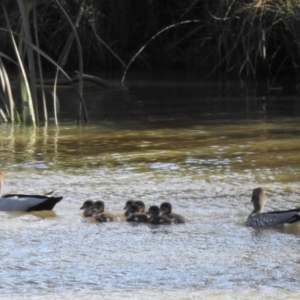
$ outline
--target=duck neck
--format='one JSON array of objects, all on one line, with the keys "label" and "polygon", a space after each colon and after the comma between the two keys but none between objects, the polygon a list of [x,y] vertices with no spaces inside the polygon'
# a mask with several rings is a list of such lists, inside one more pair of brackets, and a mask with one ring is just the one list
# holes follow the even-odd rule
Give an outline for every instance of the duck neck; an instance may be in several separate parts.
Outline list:
[{"label": "duck neck", "polygon": [[254,208],[252,212],[252,214],[256,214],[263,213],[264,207],[264,205],[259,203],[254,203]]}]

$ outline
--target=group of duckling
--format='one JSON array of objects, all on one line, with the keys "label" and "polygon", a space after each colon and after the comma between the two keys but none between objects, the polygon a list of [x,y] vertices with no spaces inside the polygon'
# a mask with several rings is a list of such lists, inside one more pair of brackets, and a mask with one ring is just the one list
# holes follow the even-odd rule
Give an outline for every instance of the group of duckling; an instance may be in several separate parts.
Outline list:
[{"label": "group of duckling", "polygon": [[80,208],[83,210],[83,217],[91,217],[94,221],[99,222],[104,222],[117,221],[124,218],[128,222],[158,224],[172,224],[185,223],[184,217],[178,214],[172,212],[172,207],[171,203],[167,202],[163,202],[159,207],[155,205],[149,207],[147,211],[145,205],[143,201],[135,201],[131,200],[127,201],[124,208],[125,212],[121,217],[107,212],[105,210],[105,205],[103,201],[99,200],[98,201],[86,200]]},{"label": "group of duckling", "polygon": [[[267,212],[263,212],[266,201],[266,195],[261,187],[253,189],[251,201],[253,203],[254,209],[248,217],[247,220],[246,225],[253,228],[272,227],[280,227],[293,224],[297,225],[300,224],[300,207],[292,209]],[[185,223],[184,217],[178,214],[172,213],[172,205],[168,202],[163,202],[159,207],[155,205],[149,207],[146,213],[145,205],[143,201],[136,201],[130,200],[126,202],[124,209],[125,211],[122,217],[128,222],[146,223],[155,224],[172,224]],[[105,222],[118,220],[119,218],[105,211],[104,201],[96,201],[86,200],[80,209],[84,210],[83,215],[86,217],[93,217],[96,222]]]}]

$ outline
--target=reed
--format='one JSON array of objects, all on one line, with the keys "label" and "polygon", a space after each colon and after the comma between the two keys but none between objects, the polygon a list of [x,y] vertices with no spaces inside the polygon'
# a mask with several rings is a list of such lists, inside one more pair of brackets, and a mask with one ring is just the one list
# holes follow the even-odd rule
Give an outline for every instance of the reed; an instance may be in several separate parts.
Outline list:
[{"label": "reed", "polygon": [[215,50],[209,54],[209,59],[214,61],[214,66],[212,73],[221,72],[223,76],[233,74],[237,74],[241,78],[251,78],[255,79],[264,78],[271,84],[279,78],[287,75],[287,73],[298,73],[297,69],[293,67],[299,65],[300,59],[299,45],[300,39],[299,29],[300,23],[300,6],[299,1],[293,0],[288,1],[274,0],[258,0],[246,1],[233,0],[229,1],[220,1],[217,5],[206,0],[206,8],[211,17],[208,23],[208,28],[211,38],[205,46]]},{"label": "reed", "polygon": [[146,43],[147,44],[143,45],[131,59],[127,65],[125,69],[124,73],[122,77],[122,81],[121,81],[123,86],[129,69],[132,64],[136,59],[146,48],[149,44],[159,36],[165,32],[175,28],[178,26],[180,26],[193,23],[200,23],[200,20],[188,20],[173,24],[172,24],[164,28],[151,37]]},{"label": "reed", "polygon": [[[41,56],[56,67],[69,81],[78,93],[79,105],[77,121],[87,121],[88,117],[84,101],[82,97],[83,75],[83,64],[81,46],[75,27],[65,11],[57,0],[57,4],[73,31],[73,35],[77,43],[79,66],[79,85],[78,89],[71,79],[63,69],[60,64],[62,61],[67,59],[69,50],[62,53],[62,58],[60,62],[56,62],[47,54],[41,50],[39,43],[39,36],[37,28],[37,13],[36,11],[37,1],[33,0],[29,1],[21,0],[16,0],[21,18],[21,22],[17,34],[12,28],[10,19],[4,5],[2,7],[6,22],[6,28],[0,28],[9,33],[11,43],[10,45],[13,50],[16,57],[16,62],[12,57],[0,52],[0,56],[7,60],[11,61],[17,66],[18,72],[18,79],[17,83],[19,94],[17,97],[21,99],[21,103],[22,117],[16,120],[21,120],[24,124],[30,122],[34,127],[40,122],[39,109],[39,103],[43,108],[44,122],[47,123],[48,117],[48,112],[45,99],[45,88],[43,82],[43,68]],[[2,110],[1,115],[6,117],[4,119],[15,123],[15,115],[18,116],[16,100],[13,96],[12,89],[3,60],[1,58],[0,63],[0,71],[1,83],[3,94],[2,98],[6,113]],[[54,87],[53,99],[55,108],[57,102],[56,87]],[[42,98],[38,99],[37,81],[39,81]],[[72,41],[68,41],[65,47],[70,49],[72,45]],[[57,124],[57,113],[55,109],[55,120]],[[32,24],[34,25],[32,30]]]},{"label": "reed", "polygon": [[[116,70],[124,75],[121,80],[123,84],[129,69],[138,57],[149,66],[154,65],[168,67],[176,66],[197,69],[208,76],[217,76],[223,80],[230,76],[241,78],[264,79],[270,86],[280,78],[295,77],[300,82],[299,66],[300,62],[300,7],[299,0],[227,0],[219,1],[203,0],[145,1],[135,0],[125,1],[113,0],[107,1],[85,0],[62,1],[58,0],[5,0],[0,13],[1,46],[0,74],[2,94],[0,100],[3,104],[1,115],[13,123],[21,119],[24,123],[29,120],[34,126],[42,120],[46,122],[50,116],[45,100],[44,69],[50,65],[58,74],[62,74],[72,84],[78,95],[78,108],[77,121],[87,121],[88,117],[82,94],[83,80],[93,77],[84,74],[87,68],[98,70]],[[18,89],[21,95],[21,109],[10,83],[7,63],[17,65],[18,73]],[[67,74],[66,69],[75,65],[78,70],[78,86]],[[58,98],[54,87],[53,92],[53,100],[56,104]],[[38,97],[36,82],[38,81],[42,96]],[[111,85],[102,81],[106,87]],[[55,87],[55,77],[52,82]],[[103,79],[96,79],[97,83]]]},{"label": "reed", "polygon": [[4,108],[5,108],[5,113],[1,108],[1,115],[2,119],[6,122],[10,119],[13,123],[15,119],[15,115],[14,110],[15,110],[13,96],[12,94],[12,90],[7,72],[4,64],[0,55],[0,75],[1,85],[3,93],[0,94]]}]

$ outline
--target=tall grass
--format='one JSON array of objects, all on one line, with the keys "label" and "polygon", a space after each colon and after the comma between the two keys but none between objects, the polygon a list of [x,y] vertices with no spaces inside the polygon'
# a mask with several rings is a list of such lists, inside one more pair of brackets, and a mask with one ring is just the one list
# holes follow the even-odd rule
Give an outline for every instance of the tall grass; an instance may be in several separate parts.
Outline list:
[{"label": "tall grass", "polygon": [[[29,1],[21,0],[17,0],[18,7],[21,17],[21,21],[17,34],[12,28],[9,16],[4,5],[2,7],[6,22],[6,28],[1,28],[9,33],[12,47],[16,61],[6,55],[2,54],[3,58],[14,62],[18,68],[18,88],[21,101],[22,112],[21,122],[26,123],[30,122],[35,127],[40,121],[39,109],[38,102],[43,106],[44,121],[47,122],[48,118],[48,112],[45,99],[45,89],[43,83],[43,68],[41,60],[41,56],[54,65],[70,82],[78,93],[79,103],[77,121],[83,120],[87,122],[87,112],[84,101],[82,97],[82,93],[83,79],[82,81],[83,67],[81,47],[76,30],[66,12],[57,0],[56,3],[65,16],[66,19],[73,31],[73,34],[76,39],[77,43],[79,62],[79,90],[72,81],[72,80],[62,68],[59,63],[56,62],[40,48],[37,29],[37,15],[36,8],[37,2],[34,0]],[[6,119],[14,123],[17,112],[16,107],[16,100],[13,96],[6,69],[5,64],[2,59],[0,62],[1,80],[3,95],[2,99],[6,108],[6,113],[2,112]],[[42,101],[38,100],[37,82],[41,83]],[[54,107],[56,107],[57,97],[56,92],[53,95]],[[70,41],[65,45],[70,48],[73,44]],[[66,59],[68,53],[64,52],[64,56],[62,60]],[[56,110],[54,111],[56,123],[57,119]],[[32,24],[35,26],[32,35]]]},{"label": "tall grass", "polygon": [[[5,0],[0,12],[1,41],[0,50],[0,76],[2,91],[0,100],[3,108],[0,115],[13,122],[31,122],[34,126],[40,122],[49,120],[49,111],[45,99],[45,67],[50,67],[70,81],[78,95],[78,106],[77,121],[86,121],[88,117],[86,107],[82,96],[83,80],[91,80],[106,87],[113,87],[112,84],[84,73],[88,66],[98,72],[103,68],[119,72],[124,77],[119,80],[124,82],[128,71],[135,61],[135,67],[141,66],[135,58],[141,58],[142,65],[174,68],[174,66],[197,69],[208,76],[216,76],[222,80],[230,76],[265,80],[269,86],[292,77],[299,85],[300,77],[299,69],[300,61],[300,0],[230,0],[218,1],[204,0],[144,1],[136,0],[126,1],[112,0],[108,1],[86,0]],[[18,89],[21,95],[21,109],[10,83],[8,67],[13,64],[18,66]],[[79,72],[76,78],[70,78],[65,70],[71,67]],[[55,106],[58,100],[54,86],[53,99]],[[39,82],[42,96],[37,92],[36,82]],[[55,87],[56,78],[51,81]],[[54,120],[58,120],[56,112]]]},{"label": "tall grass", "polygon": [[299,50],[300,38],[299,30],[300,22],[300,2],[297,0],[284,1],[278,0],[255,0],[249,1],[232,0],[228,1],[221,1],[217,4],[212,4],[210,1],[206,1],[206,7],[211,17],[208,23],[208,28],[211,38],[205,46],[215,50],[208,55],[210,60],[214,59],[214,66],[212,73],[217,72],[221,72],[223,76],[230,75],[234,76],[236,75],[241,78],[266,79],[269,85],[287,76],[296,75],[298,71],[295,67],[299,65],[300,59],[300,54]]}]

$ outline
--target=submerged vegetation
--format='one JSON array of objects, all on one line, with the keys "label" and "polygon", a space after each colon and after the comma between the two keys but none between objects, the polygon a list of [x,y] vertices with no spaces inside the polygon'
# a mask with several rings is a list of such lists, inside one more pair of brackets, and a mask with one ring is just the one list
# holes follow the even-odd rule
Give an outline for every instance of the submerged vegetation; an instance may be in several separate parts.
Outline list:
[{"label": "submerged vegetation", "polygon": [[[206,0],[144,1],[134,0],[130,1],[62,0],[6,0],[0,8],[1,19],[0,24],[1,47],[0,52],[0,119],[7,121],[37,124],[49,119],[49,104],[46,100],[45,80],[52,82],[52,101],[51,108],[56,124],[58,119],[58,98],[56,94],[56,85],[67,79],[77,92],[78,98],[77,121],[87,121],[87,112],[82,94],[83,80],[90,78],[83,70],[96,71],[109,69],[121,73],[125,82],[130,66],[141,69],[162,68],[183,68],[200,70],[207,75],[224,81],[229,77],[264,81],[267,87],[289,84],[294,91],[299,84],[300,44],[300,2],[296,0],[224,0],[216,1]],[[77,70],[76,81],[71,75]],[[105,83],[103,87],[108,87],[110,83]]]}]

